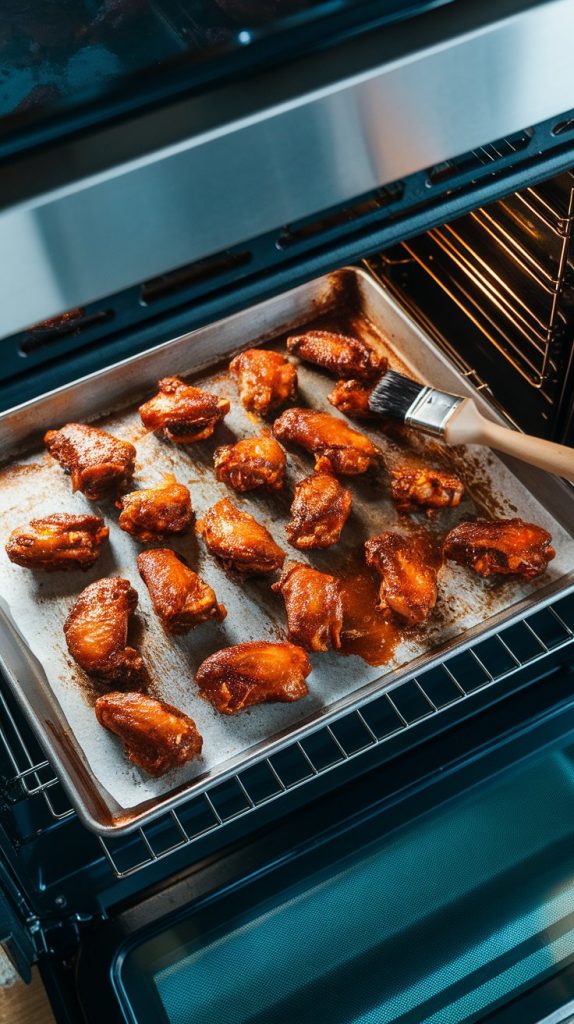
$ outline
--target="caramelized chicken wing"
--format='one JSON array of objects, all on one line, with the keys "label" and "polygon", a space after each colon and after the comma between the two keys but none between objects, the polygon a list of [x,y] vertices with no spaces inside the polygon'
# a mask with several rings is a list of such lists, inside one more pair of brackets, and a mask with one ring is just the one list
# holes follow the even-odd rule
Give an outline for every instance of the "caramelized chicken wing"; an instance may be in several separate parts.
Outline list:
[{"label": "caramelized chicken wing", "polygon": [[302,335],[289,337],[287,343],[288,350],[306,361],[318,366],[342,378],[355,378],[361,380],[370,380],[386,371],[387,360],[363,341],[357,338],[322,330],[311,330]]},{"label": "caramelized chicken wing", "polygon": [[294,499],[291,506],[291,519],[287,526],[287,534],[290,544],[300,550],[330,547],[338,542],[351,510],[352,500],[351,492],[343,487],[335,477],[328,473],[315,473],[295,485]]},{"label": "caramelized chicken wing", "polygon": [[119,524],[121,529],[143,542],[147,542],[163,538],[164,534],[178,534],[184,532],[190,527],[193,517],[191,500],[188,488],[177,482],[173,475],[168,474],[160,485],[131,492],[116,502],[116,506],[121,509]]},{"label": "caramelized chicken wing", "polygon": [[147,678],[142,657],[136,650],[127,645],[128,622],[138,603],[138,595],[127,580],[119,577],[98,579],[82,591],[71,610],[64,625],[64,632],[69,652],[80,667],[93,676],[127,685],[143,685]]},{"label": "caramelized chicken wing", "polygon": [[195,678],[201,693],[222,714],[232,715],[252,705],[268,702],[294,702],[304,697],[309,693],[305,680],[312,669],[307,655],[301,648],[289,643],[251,642],[225,648],[208,657],[199,667]]},{"label": "caramelized chicken wing", "polygon": [[218,424],[230,410],[229,401],[190,385],[176,377],[168,377],[159,381],[157,394],[140,407],[140,416],[145,427],[151,430],[162,430],[168,439],[179,444],[190,444],[210,437]]},{"label": "caramelized chicken wing", "polygon": [[137,692],[112,692],[98,698],[95,705],[95,711],[99,724],[119,737],[123,743],[125,753],[130,761],[154,777],[160,777],[173,768],[181,767],[201,754],[203,740],[193,720],[187,715],[172,705]]},{"label": "caramelized chicken wing", "polygon": [[351,379],[349,380],[339,380],[327,397],[330,404],[348,416],[359,419],[377,419],[376,415],[370,410],[369,399],[373,385],[366,386],[361,380]]},{"label": "caramelized chicken wing", "polygon": [[378,450],[366,436],[352,429],[342,420],[327,413],[301,408],[289,408],[274,422],[273,431],[278,440],[295,443],[315,455],[315,470],[345,475],[356,475],[366,472],[379,457]]},{"label": "caramelized chicken wing", "polygon": [[23,567],[48,571],[78,569],[86,570],[94,565],[100,554],[102,545],[109,535],[109,530],[100,517],[83,514],[56,513],[39,519],[33,519],[27,527],[18,528],[11,533],[6,546],[6,550],[9,560]]},{"label": "caramelized chicken wing", "polygon": [[343,609],[342,598],[338,582],[333,576],[319,571],[306,564],[297,562],[288,562],[279,581],[273,585],[272,589],[281,593],[284,598],[287,616],[289,639],[307,650],[316,651],[326,651],[331,647],[337,649],[342,645],[340,637],[343,620]]},{"label": "caramelized chicken wing", "polygon": [[118,490],[131,481],[134,471],[136,450],[132,444],[115,437],[104,431],[94,427],[77,423],[69,423],[58,430],[47,431],[44,439],[50,455],[70,473],[73,491],[80,490],[89,500],[99,500]]},{"label": "caramelized chicken wing", "polygon": [[365,542],[366,562],[381,575],[379,607],[386,609],[409,624],[419,623],[426,619],[436,604],[437,596],[437,569],[427,561],[423,546],[418,538],[390,532],[385,532]]},{"label": "caramelized chicken wing", "polygon": [[443,550],[445,557],[467,566],[483,577],[498,574],[512,574],[530,578],[543,573],[556,553],[551,544],[552,537],[546,530],[534,524],[525,522],[518,518],[506,520],[479,520],[461,522],[446,535]]},{"label": "caramelized chicken wing", "polygon": [[442,507],[456,507],[460,502],[464,491],[464,487],[461,481],[456,475],[434,468],[418,468],[403,466],[391,471],[391,495],[400,511],[406,511],[417,506],[430,510]]},{"label": "caramelized chicken wing", "polygon": [[217,448],[214,454],[215,477],[237,491],[245,492],[264,487],[274,491],[283,488],[286,464],[286,457],[283,449],[273,437],[262,435],[263,436],[246,438],[232,445],[228,445]]},{"label": "caramelized chicken wing", "polygon": [[220,622],[227,614],[224,606],[218,603],[213,589],[195,572],[188,567],[179,555],[169,549],[155,549],[139,553],[137,560],[139,572],[147,587],[155,612],[167,630],[174,634],[185,633],[211,617]]},{"label": "caramelized chicken wing", "polygon": [[253,516],[236,508],[229,499],[222,499],[209,509],[203,518],[197,523],[196,530],[204,539],[209,551],[221,560],[226,568],[232,568],[243,574],[256,574],[273,572],[282,566],[286,554],[275,542],[266,528],[255,520]]},{"label": "caramelized chicken wing", "polygon": [[264,415],[276,409],[286,402],[295,400],[297,392],[297,373],[295,367],[278,352],[254,348],[239,353],[230,363],[229,370],[237,379],[241,401],[247,410]]}]

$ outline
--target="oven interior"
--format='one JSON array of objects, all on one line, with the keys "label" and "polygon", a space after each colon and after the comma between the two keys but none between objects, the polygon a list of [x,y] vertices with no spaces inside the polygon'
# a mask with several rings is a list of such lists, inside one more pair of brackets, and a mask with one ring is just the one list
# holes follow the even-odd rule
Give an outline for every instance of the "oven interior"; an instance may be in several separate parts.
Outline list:
[{"label": "oven interior", "polygon": [[[1,823],[9,873],[25,881],[25,911],[39,923],[32,931],[36,955],[69,961],[55,982],[49,966],[44,974],[55,1001],[61,985],[73,988],[74,950],[96,922],[188,866],[190,853],[205,865],[224,843],[239,839],[259,824],[281,818],[355,777],[371,778],[365,802],[375,798],[376,766],[399,763],[425,743],[436,743],[437,762],[450,763],[448,745],[472,716],[475,735],[481,736],[477,717],[507,705],[546,723],[552,701],[554,709],[569,709],[574,638],[574,599],[571,594],[417,679],[412,679],[374,703],[369,716],[350,714],[269,763],[263,762],[149,826],[115,841],[94,837],[80,826],[48,761],[8,695],[0,688],[2,794]],[[478,388],[519,428],[574,445],[574,172],[565,172],[539,185],[528,187],[366,258],[364,263]],[[106,350],[106,336],[112,332],[117,359],[129,351],[130,297],[114,296],[109,302],[75,310],[35,326],[8,341],[3,401],[29,397],[30,380],[58,382],[72,359],[77,369]],[[533,822],[531,835],[512,839],[516,864],[493,859],[488,900],[498,901],[510,883],[528,885],[542,862],[549,870],[543,903],[555,884],[563,921],[571,914],[564,856],[570,838],[572,724],[563,719],[567,732],[551,755],[550,777],[557,779],[554,795],[536,795],[533,806],[543,808],[564,797],[552,821]],[[229,283],[248,273],[252,255],[247,249],[228,252],[141,284],[138,297],[140,343],[157,336],[157,320],[166,313],[182,318],[197,299],[216,300]],[[288,246],[393,205],[392,188],[325,219],[284,228],[282,245]],[[513,769],[509,762],[500,794],[483,796],[501,803],[490,818],[484,809],[484,829],[490,833],[513,812]],[[543,781],[535,765],[526,772],[523,792],[538,793]],[[556,856],[556,871],[536,842],[544,831]],[[453,852],[449,829],[463,821],[465,794],[443,836]],[[556,947],[540,976],[568,960]],[[567,931],[556,919],[543,924],[553,933],[556,943]],[[341,1020],[370,1020],[360,1007],[341,1015]],[[370,957],[392,939],[375,933]],[[498,157],[486,147],[474,156],[482,164]],[[470,875],[461,908],[472,904]],[[435,171],[447,182],[451,169],[447,163]],[[305,1020],[301,1003],[293,1002],[295,1019]],[[233,951],[238,963],[254,949]],[[389,805],[401,802],[401,795],[387,793]],[[433,818],[436,842],[440,837],[440,822]],[[402,964],[406,987],[411,964]],[[306,995],[312,997],[313,979],[309,976]],[[425,859],[414,844],[410,856]],[[519,848],[529,849],[519,867]],[[406,1003],[401,1021],[411,1021]],[[535,914],[534,900],[523,913]],[[351,986],[354,966],[346,965]],[[460,751],[454,761],[467,762]]]}]

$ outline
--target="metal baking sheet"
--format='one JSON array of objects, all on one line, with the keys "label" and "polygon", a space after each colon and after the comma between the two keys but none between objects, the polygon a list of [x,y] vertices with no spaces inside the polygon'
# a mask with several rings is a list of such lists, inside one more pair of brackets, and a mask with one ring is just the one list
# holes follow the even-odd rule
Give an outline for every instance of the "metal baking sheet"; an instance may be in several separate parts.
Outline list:
[{"label": "metal baking sheet", "polygon": [[[37,515],[96,507],[80,494],[72,495],[68,476],[37,444],[45,430],[73,419],[95,422],[137,445],[136,486],[152,485],[168,471],[190,486],[196,517],[229,491],[212,476],[212,454],[216,445],[260,431],[262,422],[244,411],[229,375],[214,367],[239,349],[264,342],[279,345],[287,332],[321,318],[333,328],[354,330],[389,352],[392,365],[409,369],[422,380],[463,395],[471,390],[464,379],[378,284],[363,271],[349,268],[312,282],[226,320],[194,332],[47,395],[0,417],[0,449],[10,460],[0,474],[0,639],[3,667],[85,824],[99,833],[121,832],[135,827],[299,736],[475,639],[574,585],[574,492],[557,479],[479,448],[449,450],[446,461],[460,470],[470,493],[458,510],[443,511],[434,522],[444,532],[463,515],[481,509],[538,522],[552,532],[558,555],[544,576],[530,582],[509,580],[490,586],[450,563],[441,570],[439,604],[431,622],[399,643],[388,663],[374,668],[355,655],[314,654],[309,697],[295,704],[258,706],[235,717],[222,717],[198,695],[193,673],[204,657],[223,646],[247,640],[285,637],[283,600],[271,593],[269,577],[241,581],[224,571],[192,532],[171,542],[213,587],[229,611],[223,624],[207,623],[185,637],[169,638],[157,621],[134,561],[141,546],[118,528],[113,501],[99,506],[110,528],[110,546],[95,567],[86,573],[36,574],[10,564],[3,549],[9,531]],[[152,692],[193,716],[205,740],[202,759],[155,781],[127,762],[117,739],[100,727],[93,712],[93,700],[107,688],[91,684],[68,656],[61,625],[79,591],[94,579],[111,574],[128,577],[141,598],[132,640],[142,652],[152,674]],[[210,388],[230,397],[233,409],[213,439],[184,449],[143,431],[135,403],[167,373],[198,375]],[[309,562],[337,571],[363,539],[400,522],[388,494],[383,467],[374,479],[346,478],[354,499],[352,518],[337,548],[309,554]],[[311,471],[313,461],[303,453],[289,452],[287,489],[283,495],[230,496],[267,525],[291,558],[307,558],[287,545],[285,529],[293,483]],[[367,425],[361,426],[381,448],[386,466],[403,457],[445,458],[445,449],[411,434],[394,441]],[[299,366],[300,403],[331,409],[325,400],[334,380],[303,364]],[[420,517],[401,517],[400,525],[419,522]]]}]

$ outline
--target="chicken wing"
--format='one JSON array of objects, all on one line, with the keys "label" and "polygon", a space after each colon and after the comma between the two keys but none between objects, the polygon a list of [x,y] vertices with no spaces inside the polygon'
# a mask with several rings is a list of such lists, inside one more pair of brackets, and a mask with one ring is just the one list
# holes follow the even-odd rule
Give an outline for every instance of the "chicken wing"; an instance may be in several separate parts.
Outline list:
[{"label": "chicken wing", "polygon": [[85,570],[93,566],[99,557],[102,545],[109,535],[109,530],[100,517],[83,514],[56,513],[39,519],[33,519],[26,528],[18,528],[11,533],[6,546],[6,551],[10,561],[26,568],[50,571],[77,569]]},{"label": "chicken wing", "polygon": [[341,594],[338,582],[333,576],[319,571],[306,564],[297,562],[288,562],[279,581],[273,585],[272,589],[281,593],[284,598],[287,616],[289,639],[307,650],[316,651],[326,651],[331,647],[337,649],[342,645],[340,637],[343,620],[343,607]]},{"label": "chicken wing", "polygon": [[220,621],[227,615],[224,605],[218,603],[213,589],[195,572],[188,567],[179,555],[169,549],[154,549],[140,553],[137,558],[137,563],[140,574],[148,590],[155,612],[167,630],[174,634],[184,633],[210,618]]},{"label": "chicken wing", "polygon": [[546,530],[534,524],[523,522],[519,517],[507,520],[478,520],[461,522],[448,533],[445,539],[443,550],[445,557],[467,566],[483,577],[512,574],[530,578],[543,573],[556,553],[551,544],[552,537]]},{"label": "chicken wing", "polygon": [[297,483],[291,508],[291,519],[287,526],[287,534],[290,544],[300,550],[330,547],[338,542],[343,528],[350,514],[352,502],[351,492],[343,487],[335,477],[328,473],[315,473]]},{"label": "chicken wing", "polygon": [[208,699],[220,713],[228,715],[235,714],[247,707],[266,702],[290,702],[299,700],[309,694],[305,680],[312,669],[307,655],[301,648],[289,643],[251,642],[225,648],[208,657],[200,666],[195,677],[202,696]]},{"label": "chicken wing", "polygon": [[143,685],[147,677],[142,657],[136,650],[127,645],[128,622],[138,603],[138,595],[125,578],[114,577],[97,580],[82,591],[71,610],[64,625],[64,632],[69,652],[80,667],[91,675],[126,685]]},{"label": "chicken wing", "polygon": [[210,437],[218,424],[230,410],[229,401],[190,385],[176,377],[168,377],[159,381],[157,394],[140,407],[140,416],[145,427],[151,430],[162,430],[168,439],[179,444],[190,444]]},{"label": "chicken wing", "polygon": [[430,510],[442,507],[455,507],[459,505],[464,491],[464,487],[460,479],[456,475],[434,468],[418,468],[406,466],[401,466],[391,472],[391,495],[400,511],[407,511],[417,506]]},{"label": "chicken wing", "polygon": [[273,437],[262,435],[263,436],[246,438],[232,445],[228,445],[217,448],[214,454],[215,476],[240,493],[264,487],[274,491],[283,488],[286,464],[285,452]]},{"label": "chicken wing", "polygon": [[188,488],[177,482],[173,475],[167,474],[163,482],[159,486],[134,491],[124,496],[115,503],[121,510],[118,523],[121,529],[143,542],[162,539],[165,534],[178,534],[184,532],[190,527],[193,517],[191,500]]},{"label": "chicken wing", "polygon": [[254,348],[243,351],[232,360],[229,367],[230,373],[237,378],[241,401],[247,410],[264,415],[276,409],[286,402],[295,400],[297,392],[297,373],[295,367],[278,352]]},{"label": "chicken wing", "polygon": [[137,692],[112,692],[98,698],[95,705],[95,712],[99,723],[122,740],[125,753],[130,761],[154,777],[160,777],[173,768],[181,767],[201,754],[203,740],[193,720],[180,710],[169,704]]},{"label": "chicken wing", "polygon": [[278,439],[296,444],[315,455],[315,470],[346,475],[356,475],[366,472],[380,456],[378,450],[366,436],[352,429],[340,418],[318,411],[300,408],[289,408],[274,423],[273,432]]},{"label": "chicken wing", "polygon": [[89,500],[99,500],[118,490],[131,481],[135,465],[136,449],[131,443],[121,440],[98,428],[77,423],[69,423],[58,430],[47,431],[44,439],[50,455],[70,473],[73,491],[80,490]]},{"label": "chicken wing", "polygon": [[204,539],[209,551],[221,560],[226,568],[232,568],[245,575],[249,574],[270,573],[281,567],[286,556],[284,551],[277,545],[266,528],[255,520],[253,516],[236,508],[229,499],[222,499],[209,509],[203,518],[197,523],[196,530]]},{"label": "chicken wing", "polygon": [[422,545],[418,538],[390,532],[385,532],[365,542],[366,562],[381,575],[379,607],[395,615],[409,624],[419,623],[426,619],[436,604],[437,596],[437,569],[428,562]]},{"label": "chicken wing", "polygon": [[361,380],[370,380],[386,371],[387,360],[363,341],[357,338],[322,330],[311,330],[302,335],[289,337],[287,341],[288,350],[302,359],[320,367],[342,378],[355,378]]},{"label": "chicken wing", "polygon": [[349,380],[339,380],[327,397],[330,404],[348,416],[359,419],[377,419],[376,415],[370,410],[369,401],[372,385],[366,385],[361,380],[351,379]]}]

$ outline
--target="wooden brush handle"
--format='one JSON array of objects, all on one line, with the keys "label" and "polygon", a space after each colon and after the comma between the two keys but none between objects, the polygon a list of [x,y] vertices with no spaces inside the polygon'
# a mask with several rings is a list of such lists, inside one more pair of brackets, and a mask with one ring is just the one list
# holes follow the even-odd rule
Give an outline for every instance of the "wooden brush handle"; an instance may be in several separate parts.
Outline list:
[{"label": "wooden brush handle", "polygon": [[445,440],[450,444],[481,444],[505,453],[570,481],[574,482],[574,449],[518,432],[512,429],[501,426],[485,418],[478,410],[472,400],[466,398],[448,420],[445,430]]}]

